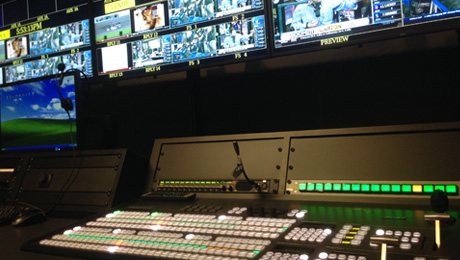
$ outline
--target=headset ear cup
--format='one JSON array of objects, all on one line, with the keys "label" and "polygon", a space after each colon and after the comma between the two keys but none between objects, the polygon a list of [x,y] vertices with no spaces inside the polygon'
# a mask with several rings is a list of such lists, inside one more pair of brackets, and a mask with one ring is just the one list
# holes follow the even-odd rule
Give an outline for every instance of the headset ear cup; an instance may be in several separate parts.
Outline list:
[{"label": "headset ear cup", "polygon": [[73,104],[70,98],[65,98],[67,99],[61,99],[61,107],[65,109],[67,111],[72,111],[74,108]]}]

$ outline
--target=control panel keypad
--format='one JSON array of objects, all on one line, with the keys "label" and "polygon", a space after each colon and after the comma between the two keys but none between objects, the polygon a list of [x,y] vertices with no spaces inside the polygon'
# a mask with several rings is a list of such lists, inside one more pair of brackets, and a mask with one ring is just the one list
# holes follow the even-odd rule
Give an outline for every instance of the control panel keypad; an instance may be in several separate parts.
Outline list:
[{"label": "control panel keypad", "polygon": [[334,244],[351,245],[360,245],[363,240],[370,230],[370,226],[357,226],[346,224],[341,228],[332,240],[333,245]]},{"label": "control panel keypad", "polygon": [[[416,232],[409,231],[393,230],[389,230],[377,229],[375,233],[378,236],[392,236],[399,237],[400,239],[400,243],[399,247],[400,249],[409,250],[414,246],[420,243],[421,237],[422,239],[422,235],[420,232],[414,231]],[[370,244],[370,245],[375,247],[379,245],[372,243],[371,243]]]},{"label": "control panel keypad", "polygon": [[310,227],[311,228],[305,227],[296,227],[290,231],[284,238],[286,240],[296,242],[300,241],[301,242],[313,242],[322,243],[326,238],[326,237],[332,233],[331,229],[326,229]]}]

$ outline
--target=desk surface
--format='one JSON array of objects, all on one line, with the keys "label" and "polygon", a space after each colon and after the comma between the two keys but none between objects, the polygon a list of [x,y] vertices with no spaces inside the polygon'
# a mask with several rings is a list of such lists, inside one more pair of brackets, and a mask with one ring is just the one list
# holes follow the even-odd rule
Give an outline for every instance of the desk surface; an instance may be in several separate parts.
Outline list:
[{"label": "desk surface", "polygon": [[[27,241],[45,234],[65,227],[80,220],[72,219],[50,218],[45,222],[23,227],[3,226],[0,227],[0,258],[8,260],[12,259],[19,260],[43,260],[45,256],[41,254],[26,252],[20,249],[23,243],[27,242]],[[75,259],[73,258],[46,255],[47,260],[54,260]]]}]

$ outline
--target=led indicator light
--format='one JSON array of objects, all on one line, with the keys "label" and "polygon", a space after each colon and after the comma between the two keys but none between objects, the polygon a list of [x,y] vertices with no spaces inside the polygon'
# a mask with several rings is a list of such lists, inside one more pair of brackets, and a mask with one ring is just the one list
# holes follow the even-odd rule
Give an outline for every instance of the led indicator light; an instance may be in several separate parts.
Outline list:
[{"label": "led indicator light", "polygon": [[350,191],[351,189],[351,185],[349,184],[343,184],[342,189],[344,191]]},{"label": "led indicator light", "polygon": [[391,191],[396,193],[401,192],[401,185],[391,185]]},{"label": "led indicator light", "polygon": [[298,189],[301,191],[306,190],[307,186],[306,188],[306,184],[302,183],[301,185],[300,183]]},{"label": "led indicator light", "polygon": [[316,190],[319,191],[323,191],[324,189],[324,185],[319,183],[317,184],[316,185]]},{"label": "led indicator light", "polygon": [[391,191],[390,186],[391,185],[386,184],[382,184],[381,187],[381,191],[384,192],[390,192]]},{"label": "led indicator light", "polygon": [[423,185],[413,185],[412,190],[413,188],[413,192],[417,193],[421,193],[423,191],[422,186]]},{"label": "led indicator light", "polygon": [[364,192],[369,192],[370,190],[370,185],[368,184],[362,184],[361,187],[361,191]]},{"label": "led indicator light", "polygon": [[328,183],[324,185],[324,190],[329,191],[331,191],[333,188],[332,184]]},{"label": "led indicator light", "polygon": [[336,191],[341,191],[341,184],[336,183],[334,184],[333,185],[333,190]]},{"label": "led indicator light", "polygon": [[445,188],[445,186],[443,185],[435,185],[434,190],[440,190],[444,192],[446,191]]},{"label": "led indicator light", "polygon": [[315,189],[315,184],[313,183],[308,183],[307,186],[307,190],[312,191]]},{"label": "led indicator light", "polygon": [[426,193],[431,193],[435,190],[434,189],[433,185],[423,185],[423,191]]},{"label": "led indicator light", "polygon": [[408,193],[412,192],[412,185],[402,185],[402,191]]},{"label": "led indicator light", "polygon": [[352,191],[357,192],[359,192],[361,189],[360,184],[352,184]]},{"label": "led indicator light", "polygon": [[380,185],[378,184],[372,184],[371,187],[371,191],[374,192],[380,192]]},{"label": "led indicator light", "polygon": [[447,185],[446,188],[446,192],[449,193],[457,193],[457,186],[455,185]]}]

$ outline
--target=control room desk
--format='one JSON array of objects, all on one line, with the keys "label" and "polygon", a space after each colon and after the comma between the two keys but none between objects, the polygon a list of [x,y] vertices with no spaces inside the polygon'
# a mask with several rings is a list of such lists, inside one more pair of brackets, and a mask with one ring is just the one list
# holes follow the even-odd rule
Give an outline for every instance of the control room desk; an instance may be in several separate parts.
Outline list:
[{"label": "control room desk", "polygon": [[47,218],[49,219],[45,222],[22,227],[6,226],[0,226],[0,259],[5,260],[53,260],[76,259],[72,258],[64,257],[27,252],[20,249],[22,244],[32,239],[65,227],[81,220],[77,219]]}]

